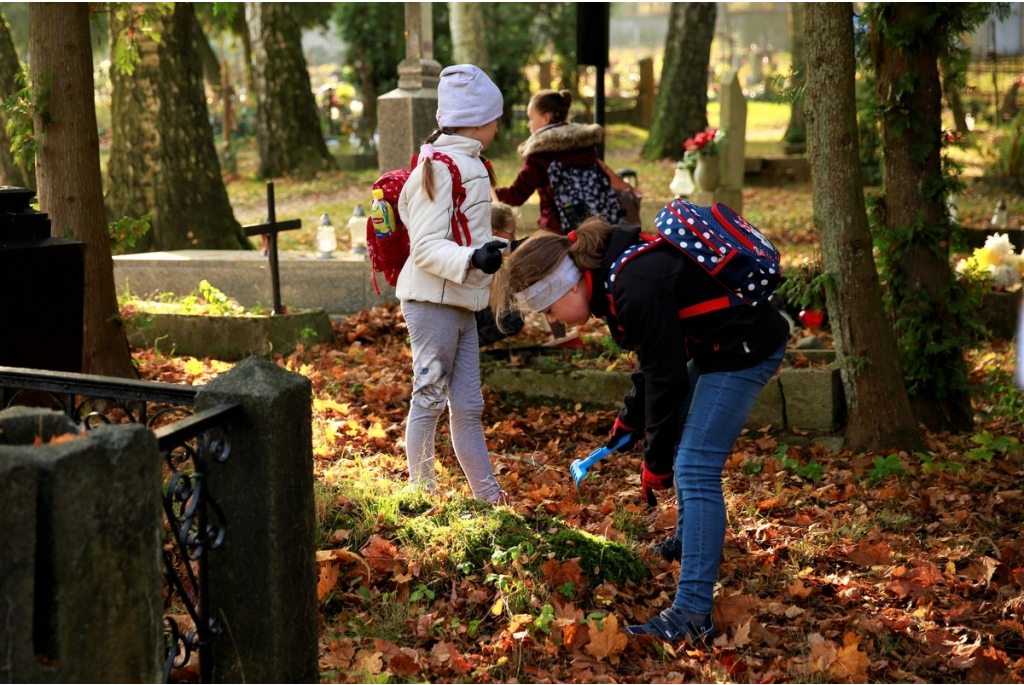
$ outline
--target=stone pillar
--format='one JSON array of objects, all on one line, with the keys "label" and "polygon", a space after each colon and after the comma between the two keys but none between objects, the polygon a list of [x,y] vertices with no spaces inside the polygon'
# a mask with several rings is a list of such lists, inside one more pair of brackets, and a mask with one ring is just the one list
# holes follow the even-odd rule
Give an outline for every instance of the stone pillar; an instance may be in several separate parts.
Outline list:
[{"label": "stone pillar", "polygon": [[653,119],[654,110],[656,99],[656,85],[652,58],[646,57],[639,61],[640,78],[635,117],[635,125],[641,128],[649,129]]},{"label": "stone pillar", "polygon": [[745,168],[745,136],[747,105],[736,71],[730,70],[722,77],[721,86],[720,128],[727,134],[720,153],[721,159],[721,185],[713,192],[699,191],[695,194],[694,202],[699,205],[710,205],[717,202],[722,202],[738,213],[743,212],[743,198],[742,193]]},{"label": "stone pillar", "polygon": [[553,62],[549,60],[546,60],[539,63],[539,89],[544,90],[551,89],[553,84],[553,74],[554,66]]},{"label": "stone pillar", "polygon": [[437,88],[441,66],[433,57],[433,44],[431,10],[432,2],[405,2],[406,58],[398,66],[398,88],[378,97],[379,167],[381,171],[408,167],[413,154],[417,152],[424,139],[436,129]]},{"label": "stone pillar", "polygon": [[209,598],[211,615],[218,618],[225,631],[214,642],[213,682],[318,683],[318,642],[317,583],[311,416],[311,385],[308,379],[254,355],[197,390],[196,410],[200,411],[225,402],[242,406],[242,415],[227,432],[231,452],[225,461],[211,465],[207,490],[223,512],[228,528],[221,547],[209,551]]},{"label": "stone pillar", "polygon": [[0,612],[0,680],[7,682],[160,682],[162,675],[164,644],[161,627],[163,604],[161,477],[161,462],[154,433],[141,425],[99,426],[85,435],[53,444],[53,437],[79,433],[82,429],[60,412],[19,407],[0,411]]}]

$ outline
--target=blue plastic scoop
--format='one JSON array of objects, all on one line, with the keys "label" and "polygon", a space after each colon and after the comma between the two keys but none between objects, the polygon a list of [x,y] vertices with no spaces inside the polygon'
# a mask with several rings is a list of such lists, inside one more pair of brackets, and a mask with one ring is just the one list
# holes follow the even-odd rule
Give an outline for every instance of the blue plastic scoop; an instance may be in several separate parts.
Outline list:
[{"label": "blue plastic scoop", "polygon": [[593,450],[586,459],[575,459],[570,466],[570,472],[573,478],[575,486],[579,490],[581,482],[587,475],[589,468],[624,445],[632,435],[627,433],[620,438],[619,441],[610,447],[603,447]]}]

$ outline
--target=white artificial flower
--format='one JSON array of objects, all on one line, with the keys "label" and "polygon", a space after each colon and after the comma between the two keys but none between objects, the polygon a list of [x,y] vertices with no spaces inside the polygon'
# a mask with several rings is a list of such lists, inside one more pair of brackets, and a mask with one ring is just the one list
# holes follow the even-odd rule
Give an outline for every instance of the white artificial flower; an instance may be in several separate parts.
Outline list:
[{"label": "white artificial flower", "polygon": [[1003,265],[1014,252],[1014,248],[1009,239],[1009,235],[1005,233],[995,233],[987,237],[985,244],[985,248],[991,252],[991,262],[996,265]]}]

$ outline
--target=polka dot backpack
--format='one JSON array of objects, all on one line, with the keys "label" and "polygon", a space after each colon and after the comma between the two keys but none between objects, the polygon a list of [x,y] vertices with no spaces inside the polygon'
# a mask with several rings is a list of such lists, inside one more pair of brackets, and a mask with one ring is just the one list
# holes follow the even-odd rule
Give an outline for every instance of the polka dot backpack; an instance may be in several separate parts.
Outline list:
[{"label": "polka dot backpack", "polygon": [[681,319],[736,305],[757,306],[768,299],[780,280],[780,256],[778,251],[761,232],[726,205],[717,203],[709,207],[701,206],[676,198],[660,211],[654,220],[658,235],[628,248],[611,264],[605,286],[611,301],[616,273],[624,263],[643,251],[667,242],[679,249],[719,282],[727,292],[723,296],[688,308],[680,312]]}]

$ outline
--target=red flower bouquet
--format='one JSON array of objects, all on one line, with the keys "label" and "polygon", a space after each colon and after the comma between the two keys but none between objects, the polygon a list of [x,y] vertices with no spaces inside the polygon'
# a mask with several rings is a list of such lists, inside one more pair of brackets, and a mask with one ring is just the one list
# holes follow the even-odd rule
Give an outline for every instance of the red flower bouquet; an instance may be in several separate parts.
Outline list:
[{"label": "red flower bouquet", "polygon": [[698,156],[714,156],[718,154],[720,146],[724,138],[724,132],[715,128],[710,128],[705,131],[695,135],[684,142],[685,155],[680,165],[692,169],[696,164]]}]

